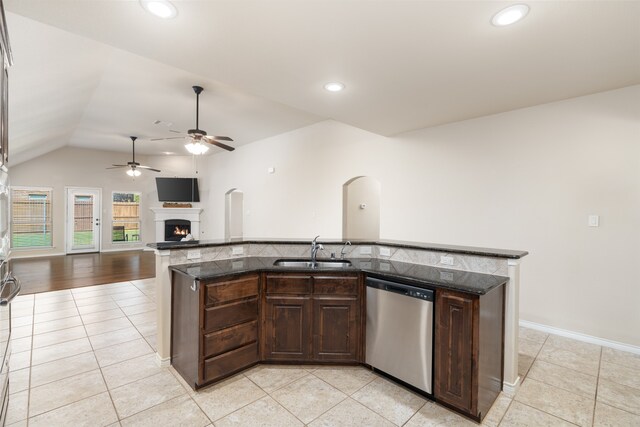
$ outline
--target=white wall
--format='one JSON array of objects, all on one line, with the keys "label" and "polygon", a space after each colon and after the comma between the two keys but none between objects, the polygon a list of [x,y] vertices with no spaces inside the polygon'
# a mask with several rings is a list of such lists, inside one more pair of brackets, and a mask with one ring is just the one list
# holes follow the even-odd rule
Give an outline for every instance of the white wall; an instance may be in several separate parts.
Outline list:
[{"label": "white wall", "polygon": [[[224,237],[224,193],[235,186],[245,193],[245,237],[340,237],[341,229],[342,184],[352,177],[365,175],[377,178],[382,184],[381,213],[381,238],[530,250],[531,254],[523,261],[520,318],[633,345],[640,346],[640,289],[637,268],[640,257],[640,85],[627,88],[411,132],[388,139],[333,121],[327,121],[241,147],[233,153],[224,153],[208,158],[210,204],[205,208],[212,213],[207,237]],[[589,213],[601,215],[600,228],[586,227]],[[276,167],[276,174],[267,174],[267,167]]]},{"label": "white wall", "polygon": [[[85,149],[74,147],[65,147],[26,162],[10,167],[11,186],[53,187],[52,217],[53,221],[53,248],[33,250],[13,250],[12,254],[14,258],[36,255],[50,255],[65,253],[65,187],[94,187],[102,189],[102,250],[142,248],[146,243],[155,241],[155,225],[150,207],[162,206],[158,201],[155,180],[155,176],[175,176],[188,177],[195,176],[191,156],[137,156],[136,161],[163,170],[159,174],[143,171],[141,176],[134,179],[125,174],[125,170],[106,170],[112,164],[124,164],[130,160],[130,154],[124,153]],[[112,218],[111,195],[113,191],[130,191],[141,192],[141,241],[137,243],[111,243],[111,222]],[[202,204],[206,204],[208,179],[200,179]]]}]

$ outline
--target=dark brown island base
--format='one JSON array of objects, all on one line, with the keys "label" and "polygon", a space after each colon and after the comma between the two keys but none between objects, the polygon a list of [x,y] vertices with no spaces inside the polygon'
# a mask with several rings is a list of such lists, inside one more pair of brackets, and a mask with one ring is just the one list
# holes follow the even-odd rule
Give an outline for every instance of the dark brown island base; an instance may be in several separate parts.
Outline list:
[{"label": "dark brown island base", "polygon": [[[481,421],[502,389],[503,377],[504,294],[508,278],[483,274],[441,269],[395,262],[392,274],[379,260],[353,260],[353,266],[342,268],[285,268],[272,266],[275,259],[246,257],[232,260],[171,266],[172,278],[171,363],[193,389],[209,385],[258,363],[272,363],[365,365],[366,277],[390,279],[435,291],[433,371],[433,394],[428,397],[477,421]],[[396,274],[397,271],[407,271],[407,275]]]}]

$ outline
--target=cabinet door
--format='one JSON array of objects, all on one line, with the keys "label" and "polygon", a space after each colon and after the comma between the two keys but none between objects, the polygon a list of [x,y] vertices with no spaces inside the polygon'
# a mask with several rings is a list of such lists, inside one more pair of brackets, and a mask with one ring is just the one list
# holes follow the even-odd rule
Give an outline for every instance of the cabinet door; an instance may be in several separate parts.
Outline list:
[{"label": "cabinet door", "polygon": [[477,304],[477,298],[454,292],[440,291],[436,296],[435,354],[434,367],[434,394],[436,398],[469,413],[474,409],[473,388],[475,383],[473,379],[474,339],[473,319],[474,315],[474,304]]},{"label": "cabinet door", "polygon": [[358,361],[358,344],[360,335],[358,326],[359,310],[359,305],[357,297],[334,298],[320,297],[315,297],[313,309],[314,321],[314,344],[313,351],[315,360],[324,361]]},{"label": "cabinet door", "polygon": [[266,295],[266,300],[264,317],[265,321],[264,326],[265,330],[264,355],[266,360],[308,360],[311,355],[311,329],[312,325],[311,318],[311,298],[306,296],[291,297],[271,296]]}]

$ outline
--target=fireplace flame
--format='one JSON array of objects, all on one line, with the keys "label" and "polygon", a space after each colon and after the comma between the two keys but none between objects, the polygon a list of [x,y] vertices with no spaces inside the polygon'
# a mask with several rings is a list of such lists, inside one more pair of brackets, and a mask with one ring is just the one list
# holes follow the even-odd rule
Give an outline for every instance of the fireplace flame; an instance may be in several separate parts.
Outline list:
[{"label": "fireplace flame", "polygon": [[186,236],[188,233],[188,229],[186,228],[181,228],[180,226],[176,226],[174,229],[173,234],[177,236]]}]

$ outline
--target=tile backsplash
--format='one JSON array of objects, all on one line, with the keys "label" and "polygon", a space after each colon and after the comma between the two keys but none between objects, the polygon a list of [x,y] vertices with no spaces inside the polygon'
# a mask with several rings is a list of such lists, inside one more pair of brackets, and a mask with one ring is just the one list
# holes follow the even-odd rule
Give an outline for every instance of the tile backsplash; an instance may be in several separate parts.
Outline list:
[{"label": "tile backsplash", "polygon": [[[393,247],[381,245],[356,245],[345,246],[345,258],[374,258],[423,265],[503,276],[508,276],[508,259],[494,257],[459,254],[428,250]],[[247,243],[239,245],[204,247],[199,248],[200,258],[191,260],[187,259],[187,250],[178,250],[174,249],[170,251],[170,264],[183,264],[191,262],[203,262],[244,257],[248,256],[259,257],[304,258],[310,257],[310,244],[295,244]],[[338,259],[344,245],[327,244],[318,254],[318,258],[329,258],[333,252]],[[441,256],[449,257],[453,263],[447,264],[441,263]],[[362,254],[363,247],[365,253],[371,248],[371,254]]]}]

